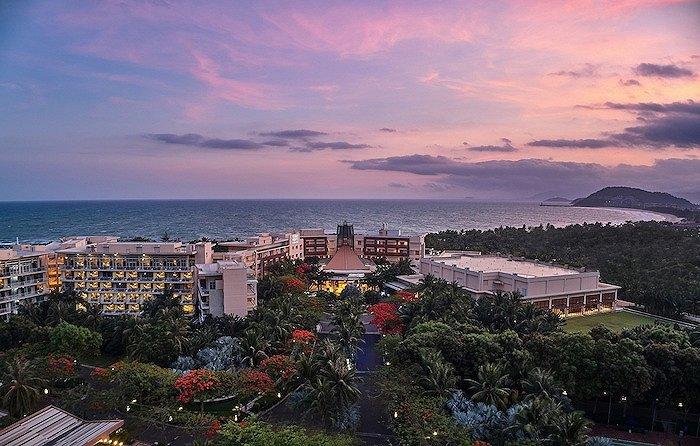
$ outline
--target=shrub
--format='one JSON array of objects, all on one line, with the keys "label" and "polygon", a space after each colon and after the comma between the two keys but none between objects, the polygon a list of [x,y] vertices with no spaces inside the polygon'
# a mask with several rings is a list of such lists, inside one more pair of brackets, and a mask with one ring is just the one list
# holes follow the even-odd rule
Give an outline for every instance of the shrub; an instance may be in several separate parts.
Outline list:
[{"label": "shrub", "polygon": [[54,355],[50,354],[47,358],[47,372],[53,379],[63,379],[72,377],[76,373],[74,359],[67,355]]},{"label": "shrub", "polygon": [[223,444],[254,446],[351,446],[356,443],[351,437],[342,435],[333,435],[320,432],[310,432],[296,426],[287,426],[276,429],[269,424],[260,422],[246,423],[240,423],[228,422],[220,431],[221,438],[225,440]]},{"label": "shrub", "polygon": [[275,384],[271,377],[267,373],[257,370],[249,370],[242,371],[239,376],[241,389],[241,393],[246,397],[251,397],[257,394],[264,394],[270,392],[275,388]]},{"label": "shrub", "polygon": [[290,357],[283,355],[274,355],[265,359],[260,363],[259,368],[270,376],[273,380],[284,379],[288,379],[294,374],[296,369],[294,361]]},{"label": "shrub", "polygon": [[114,381],[123,401],[128,401],[135,398],[144,403],[158,404],[163,403],[169,403],[176,395],[174,384],[176,377],[175,373],[170,370],[153,365],[136,362],[121,362],[113,365]]},{"label": "shrub", "polygon": [[96,368],[92,370],[90,376],[94,379],[102,381],[108,381],[111,375],[110,370],[104,368],[98,367],[96,367]]},{"label": "shrub", "polygon": [[368,312],[373,315],[372,323],[376,326],[382,334],[402,334],[405,328],[398,315],[398,308],[395,304],[387,303],[379,303],[369,307]]},{"label": "shrub", "polygon": [[309,344],[315,340],[315,335],[311,331],[300,329],[294,329],[291,335],[292,342],[303,344]]},{"label": "shrub", "polygon": [[87,328],[77,326],[66,322],[62,322],[53,328],[49,336],[51,348],[53,352],[67,354],[72,354],[78,357],[95,356],[99,355],[100,347],[102,343],[102,337],[99,333],[91,331]]}]

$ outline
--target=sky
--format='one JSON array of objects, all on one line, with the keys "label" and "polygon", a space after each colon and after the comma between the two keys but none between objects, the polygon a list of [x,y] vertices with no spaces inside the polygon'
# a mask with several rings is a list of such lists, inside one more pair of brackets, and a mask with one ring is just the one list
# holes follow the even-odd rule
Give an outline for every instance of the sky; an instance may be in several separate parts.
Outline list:
[{"label": "sky", "polygon": [[585,196],[604,186],[629,186],[669,192],[700,203],[700,1],[667,0],[569,1],[244,1],[5,1],[0,5],[0,200],[43,200],[177,198],[463,198],[490,200],[521,200]]}]

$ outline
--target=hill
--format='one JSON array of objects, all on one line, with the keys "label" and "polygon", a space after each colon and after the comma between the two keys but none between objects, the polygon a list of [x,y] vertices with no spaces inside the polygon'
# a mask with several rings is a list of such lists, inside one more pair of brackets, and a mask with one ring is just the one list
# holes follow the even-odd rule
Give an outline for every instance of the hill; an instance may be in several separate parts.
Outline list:
[{"label": "hill", "polygon": [[618,207],[647,209],[666,208],[680,210],[697,210],[698,206],[687,200],[664,192],[651,192],[637,188],[625,187],[606,187],[592,194],[585,198],[580,198],[573,201],[573,206],[604,207]]}]

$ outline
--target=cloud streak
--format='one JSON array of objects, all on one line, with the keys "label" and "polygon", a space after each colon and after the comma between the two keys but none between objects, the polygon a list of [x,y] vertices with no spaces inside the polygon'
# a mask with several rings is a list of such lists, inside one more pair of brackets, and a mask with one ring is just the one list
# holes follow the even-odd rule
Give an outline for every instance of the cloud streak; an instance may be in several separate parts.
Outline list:
[{"label": "cloud streak", "polygon": [[689,69],[680,67],[673,64],[662,65],[649,63],[640,63],[634,70],[637,75],[647,77],[669,78],[670,79],[690,77],[694,77],[694,72]]}]

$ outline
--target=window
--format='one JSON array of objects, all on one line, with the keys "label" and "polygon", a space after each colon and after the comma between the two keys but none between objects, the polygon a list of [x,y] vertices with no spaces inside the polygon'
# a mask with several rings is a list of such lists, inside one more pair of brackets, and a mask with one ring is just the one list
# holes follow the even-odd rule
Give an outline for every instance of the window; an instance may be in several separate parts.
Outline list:
[{"label": "window", "polygon": [[209,284],[209,289],[211,290],[215,290],[216,288],[216,282],[214,281],[210,281]]}]

